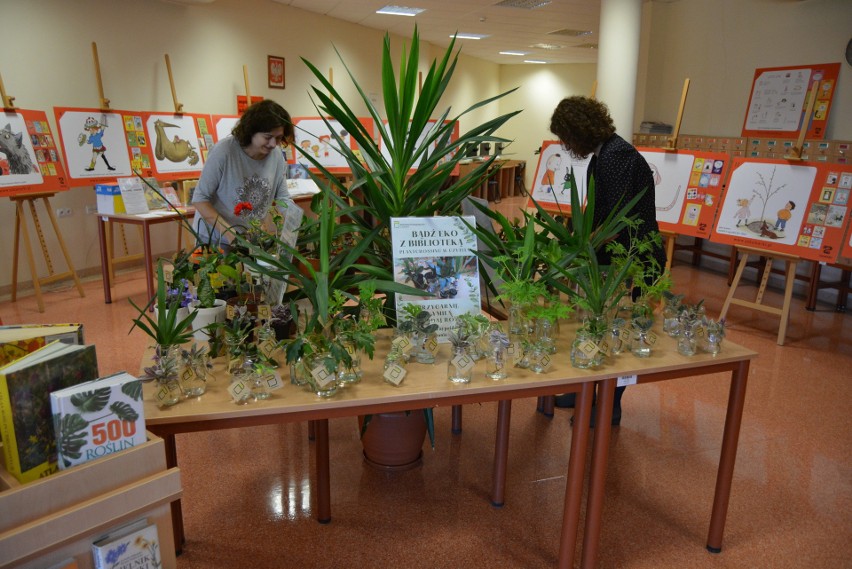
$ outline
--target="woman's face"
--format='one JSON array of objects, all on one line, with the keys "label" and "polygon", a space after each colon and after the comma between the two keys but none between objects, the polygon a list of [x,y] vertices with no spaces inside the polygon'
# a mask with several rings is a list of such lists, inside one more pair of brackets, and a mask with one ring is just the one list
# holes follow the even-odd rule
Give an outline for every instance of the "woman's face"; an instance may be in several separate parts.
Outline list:
[{"label": "woman's face", "polygon": [[268,132],[258,132],[253,135],[250,145],[244,149],[251,158],[260,159],[267,157],[273,150],[279,148],[284,136],[284,127],[279,127]]}]

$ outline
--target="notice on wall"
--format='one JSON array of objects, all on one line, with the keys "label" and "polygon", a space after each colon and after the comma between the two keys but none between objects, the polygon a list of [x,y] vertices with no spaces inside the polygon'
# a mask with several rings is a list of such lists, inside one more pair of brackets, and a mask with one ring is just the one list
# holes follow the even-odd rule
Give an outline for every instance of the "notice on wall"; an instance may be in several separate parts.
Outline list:
[{"label": "notice on wall", "polygon": [[849,220],[849,199],[852,188],[852,166],[817,162],[792,163],[784,161],[737,157],[733,159],[732,171],[727,191],[718,214],[711,241],[735,246],[739,245],[796,256],[803,259],[833,263],[837,261],[843,247],[843,239]]},{"label": "notice on wall", "polygon": [[396,294],[396,312],[401,315],[403,306],[410,303],[419,304],[430,313],[432,323],[438,324],[438,342],[446,342],[450,331],[456,328],[456,318],[463,313],[481,314],[481,301],[477,258],[474,252],[478,246],[476,236],[462,220],[466,220],[471,226],[475,226],[475,219],[472,215],[463,217],[391,218],[391,230],[395,281],[422,290],[423,296]]},{"label": "notice on wall", "polygon": [[[808,120],[807,138],[816,139],[824,138],[830,109],[839,74],[840,63],[756,69],[742,133],[742,136],[755,137],[778,137],[797,138],[802,128],[803,120]],[[818,86],[813,111],[809,117],[804,116],[814,84]]]}]

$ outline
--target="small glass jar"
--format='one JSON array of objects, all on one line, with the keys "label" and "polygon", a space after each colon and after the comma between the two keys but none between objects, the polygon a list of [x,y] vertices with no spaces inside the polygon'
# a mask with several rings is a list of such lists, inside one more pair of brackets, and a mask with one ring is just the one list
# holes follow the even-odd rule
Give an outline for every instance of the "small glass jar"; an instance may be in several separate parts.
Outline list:
[{"label": "small glass jar", "polygon": [[258,401],[270,399],[271,395],[269,388],[270,380],[274,380],[274,371],[270,368],[268,369],[255,369],[251,377],[251,389],[254,399]]},{"label": "small glass jar", "polygon": [[383,370],[383,376],[384,381],[396,387],[400,386],[407,372],[407,368],[408,360],[403,350],[392,347],[384,363]]},{"label": "small glass jar", "polygon": [[418,333],[417,337],[418,339],[414,346],[415,354],[414,356],[417,363],[426,364],[434,364],[436,357],[433,351],[428,347],[434,343],[437,343],[437,335],[433,332],[431,333]]},{"label": "small glass jar", "polygon": [[547,345],[542,345],[535,343],[531,348],[529,358],[529,369],[535,373],[540,374],[544,373],[549,369],[551,361],[550,357],[549,348]]},{"label": "small glass jar", "polygon": [[505,379],[508,375],[508,362],[507,347],[502,343],[492,343],[486,355],[486,376],[494,380],[498,380]]},{"label": "small glass jar", "polygon": [[673,302],[668,302],[663,310],[663,331],[671,337],[677,337],[680,332],[680,321],[679,319],[680,305]]},{"label": "small glass jar", "polygon": [[626,324],[626,322],[624,318],[617,316],[611,320],[607,334],[605,335],[610,347],[609,354],[613,356],[617,355],[625,351],[629,347],[625,341],[624,331]]},{"label": "small glass jar", "polygon": [[343,346],[350,358],[350,363],[347,365],[345,361],[340,361],[338,372],[338,383],[342,386],[359,382],[363,373],[361,369],[361,354],[353,342],[345,341]]},{"label": "small glass jar", "polygon": [[556,343],[553,336],[553,324],[549,318],[538,318],[536,321],[536,344],[538,344],[539,348],[549,354],[553,354],[556,353]]},{"label": "small glass jar", "polygon": [[633,319],[633,331],[631,341],[631,351],[634,356],[641,358],[646,358],[651,356],[653,343],[651,330],[652,322],[649,318],[639,318]]},{"label": "small glass jar", "polygon": [[316,354],[310,354],[304,358],[307,381],[316,395],[322,398],[327,398],[336,394],[339,388],[336,373],[336,365],[329,371],[329,363],[332,357],[329,352],[321,352]]},{"label": "small glass jar", "polygon": [[721,350],[721,346],[724,336],[724,332],[718,328],[708,327],[705,330],[702,346],[703,351],[712,355],[717,355]]},{"label": "small glass jar", "polygon": [[695,331],[695,322],[688,320],[681,320],[681,331],[677,343],[677,350],[679,354],[686,356],[694,356],[697,351],[697,339]]},{"label": "small glass jar", "polygon": [[[251,358],[245,357],[242,365],[236,372],[231,374],[231,385],[229,391],[235,404],[240,405],[245,405],[254,401],[253,387],[254,381],[253,377],[254,371],[254,362]],[[234,384],[241,383],[240,388],[235,388]]]},{"label": "small glass jar", "polygon": [[467,344],[461,344],[453,347],[453,354],[447,365],[447,377],[450,382],[458,384],[468,384],[472,379],[475,365],[467,350]]},{"label": "small glass jar", "polygon": [[509,334],[528,334],[529,326],[525,312],[522,306],[513,304],[509,308]]},{"label": "small glass jar", "polygon": [[570,359],[572,366],[581,369],[590,369],[600,366],[603,360],[603,355],[599,348],[600,336],[584,328],[580,328],[577,332],[571,348]]}]

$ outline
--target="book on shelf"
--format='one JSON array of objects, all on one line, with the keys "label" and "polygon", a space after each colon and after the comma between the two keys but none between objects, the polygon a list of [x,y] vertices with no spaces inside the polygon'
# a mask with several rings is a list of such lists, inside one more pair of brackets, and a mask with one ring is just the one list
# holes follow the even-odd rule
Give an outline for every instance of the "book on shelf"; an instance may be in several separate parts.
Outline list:
[{"label": "book on shelf", "polygon": [[59,470],[66,469],[146,442],[145,422],[143,409],[141,380],[124,371],[115,374],[55,391],[50,394]]},{"label": "book on shelf", "polygon": [[92,546],[95,569],[153,569],[162,567],[162,563],[159,549],[159,540],[156,524],[150,523],[144,518],[118,528],[95,541]]},{"label": "book on shelf", "polygon": [[55,341],[0,368],[0,437],[2,441],[6,470],[20,482],[24,483],[48,476],[58,470],[56,448],[49,394],[54,391],[97,378],[98,374],[95,346],[71,345]]},{"label": "book on shelf", "polygon": [[0,326],[0,366],[7,364],[51,342],[56,340],[69,344],[83,344],[83,325],[78,323],[60,324],[36,324],[6,325]]}]

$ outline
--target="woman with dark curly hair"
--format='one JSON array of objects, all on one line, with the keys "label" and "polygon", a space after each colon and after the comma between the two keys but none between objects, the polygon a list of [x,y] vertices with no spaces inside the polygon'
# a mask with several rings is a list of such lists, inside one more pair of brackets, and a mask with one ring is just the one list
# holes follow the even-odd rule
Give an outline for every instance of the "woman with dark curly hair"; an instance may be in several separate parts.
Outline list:
[{"label": "woman with dark curly hair", "polygon": [[[629,143],[615,133],[615,127],[606,105],[594,99],[580,96],[575,96],[561,100],[551,118],[550,131],[558,136],[564,147],[574,158],[581,159],[592,154],[587,173],[590,189],[594,179],[594,199],[593,226],[598,226],[609,213],[644,191],[632,212],[641,222],[634,232],[624,231],[614,239],[629,250],[631,239],[641,239],[659,230],[656,218],[654,183],[653,173],[642,155]],[[612,422],[613,426],[621,423],[621,398],[625,388],[620,386],[616,391]],[[657,245],[649,255],[659,269],[665,267],[666,259],[662,245]],[[557,396],[557,407],[574,407],[574,394]],[[597,252],[599,262],[603,265],[610,264],[610,255],[605,249]],[[634,289],[634,300],[638,290]]]},{"label": "woman with dark curly hair", "polygon": [[289,113],[273,100],[264,100],[247,107],[229,136],[218,142],[209,153],[192,200],[196,210],[195,227],[202,241],[226,246],[230,240],[221,233],[228,228],[246,228],[253,219],[264,220],[274,202],[290,200],[286,187],[287,166],[281,148],[282,142],[291,143],[295,134]]}]

